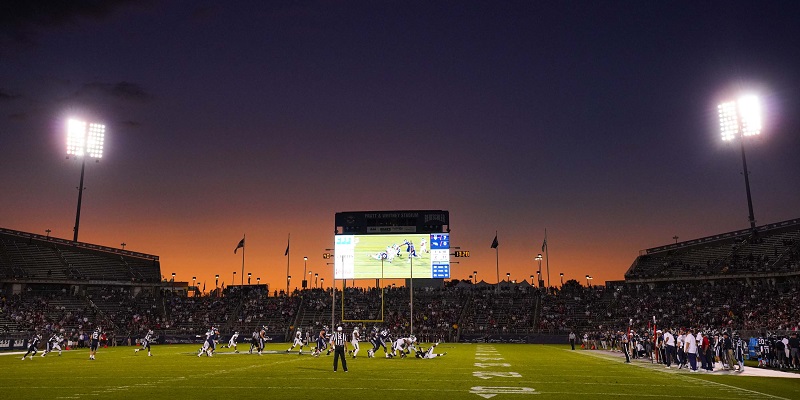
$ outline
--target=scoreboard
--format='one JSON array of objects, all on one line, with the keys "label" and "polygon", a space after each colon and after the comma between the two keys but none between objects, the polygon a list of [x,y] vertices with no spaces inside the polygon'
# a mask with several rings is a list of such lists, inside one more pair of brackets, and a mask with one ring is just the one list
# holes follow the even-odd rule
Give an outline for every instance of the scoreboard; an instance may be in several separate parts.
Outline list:
[{"label": "scoreboard", "polygon": [[422,210],[420,211],[383,211],[345,212],[336,214],[336,228],[334,240],[334,263],[335,279],[371,279],[384,278],[391,279],[430,278],[445,279],[450,277],[450,251],[449,212],[441,210]]}]

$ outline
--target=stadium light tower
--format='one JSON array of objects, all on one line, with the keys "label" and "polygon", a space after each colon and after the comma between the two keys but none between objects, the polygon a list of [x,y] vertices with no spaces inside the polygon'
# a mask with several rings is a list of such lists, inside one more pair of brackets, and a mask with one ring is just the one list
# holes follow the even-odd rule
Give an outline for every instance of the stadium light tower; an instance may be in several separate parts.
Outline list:
[{"label": "stadium light tower", "polygon": [[749,215],[749,219],[751,230],[755,231],[755,222],[749,180],[749,173],[747,168],[744,143],[744,137],[748,136],[752,136],[760,134],[762,127],[760,104],[758,97],[753,95],[742,96],[738,101],[732,101],[720,104],[718,108],[720,123],[721,137],[723,141],[730,141],[738,138],[740,142],[743,166],[743,173],[745,181]]},{"label": "stadium light tower", "polygon": [[78,189],[79,191],[73,241],[77,243],[78,239],[79,227],[86,160],[87,156],[93,158],[98,162],[102,158],[105,132],[105,125],[97,123],[89,123],[75,119],[69,119],[67,122],[67,156],[80,157],[82,161],[80,181]]}]

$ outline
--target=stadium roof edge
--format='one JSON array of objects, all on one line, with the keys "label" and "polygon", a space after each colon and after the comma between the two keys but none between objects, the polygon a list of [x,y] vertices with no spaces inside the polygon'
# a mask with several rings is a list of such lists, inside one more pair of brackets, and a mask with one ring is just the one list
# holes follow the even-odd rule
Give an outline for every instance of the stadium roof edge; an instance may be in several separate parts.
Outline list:
[{"label": "stadium roof edge", "polygon": [[51,243],[104,252],[120,255],[148,260],[159,261],[159,256],[150,254],[125,250],[99,245],[81,242],[75,242],[68,240],[54,237],[41,235],[33,233],[18,231],[4,228],[0,228],[0,234],[17,237],[28,240],[34,240],[45,243]]},{"label": "stadium roof edge", "polygon": [[[640,256],[644,255],[657,253],[696,245],[721,240],[747,236],[751,234],[753,230],[749,229],[744,229],[705,237],[651,248],[640,251]],[[756,227],[756,232],[762,232],[774,229],[800,225],[800,218],[793,219]]]}]

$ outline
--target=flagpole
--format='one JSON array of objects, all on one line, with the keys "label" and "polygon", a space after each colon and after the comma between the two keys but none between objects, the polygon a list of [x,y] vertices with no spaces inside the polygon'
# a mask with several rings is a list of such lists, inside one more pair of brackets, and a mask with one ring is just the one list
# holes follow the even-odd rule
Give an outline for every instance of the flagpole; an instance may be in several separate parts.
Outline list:
[{"label": "flagpole", "polygon": [[[500,290],[499,268],[499,244],[495,246],[496,254],[496,268],[497,288],[498,293]],[[496,230],[496,234],[495,239],[497,239],[498,234]]]},{"label": "flagpole", "polygon": [[549,246],[547,246],[547,232],[545,227],[545,242],[544,240],[545,246],[546,265],[547,269],[548,289],[549,291],[550,285],[550,281],[549,260]]},{"label": "flagpole", "polygon": [[[243,282],[245,267],[245,254],[246,244],[245,242],[245,246],[242,247],[242,274],[241,272],[242,280],[242,285],[243,287]],[[247,235],[243,235],[243,241],[245,240],[246,236]]]},{"label": "flagpole", "polygon": [[288,298],[289,294],[289,275],[290,245],[290,233],[289,233],[287,241],[287,248],[285,254],[287,258],[287,263],[286,282],[286,295]]}]

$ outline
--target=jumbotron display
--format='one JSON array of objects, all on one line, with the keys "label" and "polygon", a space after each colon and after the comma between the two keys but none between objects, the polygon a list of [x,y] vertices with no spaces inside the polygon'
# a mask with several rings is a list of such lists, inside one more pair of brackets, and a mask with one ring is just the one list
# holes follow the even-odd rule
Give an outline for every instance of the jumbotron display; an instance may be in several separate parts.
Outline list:
[{"label": "jumbotron display", "polygon": [[450,244],[449,233],[407,233],[405,234],[377,234],[335,235],[335,279],[376,279],[380,278],[393,279],[422,278],[450,278]]}]

